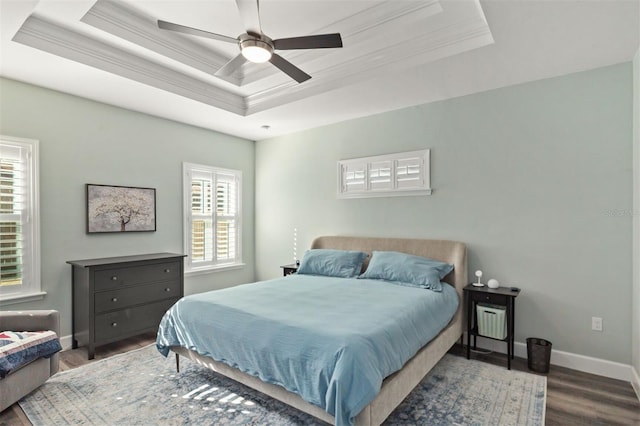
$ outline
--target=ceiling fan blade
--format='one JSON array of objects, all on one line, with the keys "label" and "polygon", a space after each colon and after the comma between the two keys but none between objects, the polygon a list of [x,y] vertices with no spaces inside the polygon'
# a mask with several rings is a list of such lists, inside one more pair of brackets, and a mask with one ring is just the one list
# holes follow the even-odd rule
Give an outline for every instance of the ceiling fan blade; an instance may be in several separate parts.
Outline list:
[{"label": "ceiling fan blade", "polygon": [[161,20],[158,20],[157,23],[159,28],[161,29],[173,31],[191,35],[193,35],[226,42],[237,43],[239,39],[231,37],[189,27]]},{"label": "ceiling fan blade", "polygon": [[242,54],[238,54],[237,56],[232,59],[220,68],[215,74],[217,76],[229,76],[243,65],[247,60]]},{"label": "ceiling fan blade", "polygon": [[258,35],[262,35],[259,13],[259,0],[235,0],[247,33],[253,33]]},{"label": "ceiling fan blade", "polygon": [[301,83],[311,78],[311,76],[307,74],[303,71],[285,59],[281,56],[275,53],[273,53],[269,61],[274,65],[299,83]]},{"label": "ceiling fan blade", "polygon": [[339,48],[343,47],[341,36],[339,33],[334,33],[330,34],[316,35],[278,39],[273,41],[275,49],[281,50],[304,49],[333,48]]}]

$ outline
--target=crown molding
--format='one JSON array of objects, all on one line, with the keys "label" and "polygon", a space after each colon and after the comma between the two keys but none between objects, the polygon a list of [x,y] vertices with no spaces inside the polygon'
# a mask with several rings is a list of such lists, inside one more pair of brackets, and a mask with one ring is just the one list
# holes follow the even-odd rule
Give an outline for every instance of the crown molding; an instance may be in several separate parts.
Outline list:
[{"label": "crown molding", "polygon": [[25,21],[12,40],[19,43],[127,78],[241,115],[246,115],[245,101],[242,97],[203,81],[115,47],[90,36],[64,27],[47,18],[31,15]]},{"label": "crown molding", "polygon": [[[176,33],[157,28],[157,18],[149,16],[128,4],[118,0],[98,0],[80,20],[85,23],[115,36],[187,65],[213,76],[215,72],[231,59],[217,51],[208,48],[196,42],[192,38]],[[243,77],[242,73],[237,71],[229,81],[237,86]]]}]

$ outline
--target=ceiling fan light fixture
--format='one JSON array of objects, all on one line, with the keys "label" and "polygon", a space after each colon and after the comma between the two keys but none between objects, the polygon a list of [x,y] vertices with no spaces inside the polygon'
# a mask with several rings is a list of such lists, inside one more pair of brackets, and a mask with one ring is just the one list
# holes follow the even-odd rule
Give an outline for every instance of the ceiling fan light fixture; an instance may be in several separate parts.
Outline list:
[{"label": "ceiling fan light fixture", "polygon": [[249,61],[255,63],[263,63],[268,61],[272,58],[273,49],[272,45],[262,40],[252,39],[247,39],[249,40],[244,40],[240,43],[242,55]]},{"label": "ceiling fan light fixture", "polygon": [[335,48],[342,48],[343,44],[340,33],[322,34],[284,38],[273,40],[264,34],[261,29],[259,11],[259,0],[236,0],[236,4],[245,24],[246,32],[235,38],[161,20],[157,20],[158,28],[232,43],[236,43],[241,51],[213,74],[219,77],[229,77],[246,62],[257,63],[271,62],[271,64],[300,84],[311,78],[311,76],[274,51],[289,50]]}]

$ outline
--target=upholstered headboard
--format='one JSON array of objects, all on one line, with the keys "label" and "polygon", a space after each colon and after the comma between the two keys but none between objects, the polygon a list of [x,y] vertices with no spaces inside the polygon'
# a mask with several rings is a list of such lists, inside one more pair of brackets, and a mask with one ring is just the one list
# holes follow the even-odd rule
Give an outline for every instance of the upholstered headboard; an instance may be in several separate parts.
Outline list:
[{"label": "upholstered headboard", "polygon": [[[468,284],[467,275],[466,245],[460,242],[444,240],[385,238],[339,236],[322,236],[315,239],[311,244],[311,249],[322,249],[357,250],[367,252],[371,256],[372,251],[395,251],[434,259],[449,263],[454,265],[454,270],[442,280],[456,288],[462,298],[462,288]],[[364,269],[368,264],[369,257],[365,262]]]}]

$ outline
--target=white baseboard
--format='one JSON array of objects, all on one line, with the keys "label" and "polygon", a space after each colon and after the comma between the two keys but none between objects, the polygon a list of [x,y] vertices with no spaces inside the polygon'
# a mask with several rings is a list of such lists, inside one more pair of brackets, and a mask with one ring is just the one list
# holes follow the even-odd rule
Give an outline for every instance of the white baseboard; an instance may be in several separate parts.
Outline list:
[{"label": "white baseboard", "polygon": [[[629,382],[631,382],[632,374],[632,369],[630,365],[610,361],[562,351],[556,351],[552,350],[551,360],[551,364],[586,372]],[[525,352],[526,354],[526,344],[523,344]]]},{"label": "white baseboard", "polygon": [[[633,370],[631,366],[624,364],[577,354],[552,349],[551,355],[550,364],[598,375],[633,383]],[[479,336],[477,339],[477,346],[482,349],[495,351],[501,353],[507,353],[507,347],[506,343],[484,338]],[[518,342],[514,342],[514,348],[515,356],[527,359],[527,354],[526,343]],[[465,336],[465,345],[466,343],[466,334]],[[637,373],[635,378],[638,378]],[[635,392],[638,393],[638,388]]]},{"label": "white baseboard", "polygon": [[68,350],[72,348],[72,336],[70,335],[66,335],[68,336],[62,336],[60,337],[60,341],[62,348],[63,351]]},{"label": "white baseboard", "polygon": [[640,402],[640,376],[637,370],[633,367],[631,368],[632,372],[632,378],[631,382],[632,386],[634,389],[637,397]]}]

